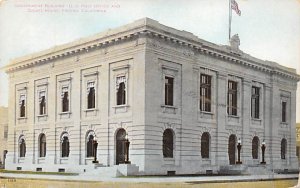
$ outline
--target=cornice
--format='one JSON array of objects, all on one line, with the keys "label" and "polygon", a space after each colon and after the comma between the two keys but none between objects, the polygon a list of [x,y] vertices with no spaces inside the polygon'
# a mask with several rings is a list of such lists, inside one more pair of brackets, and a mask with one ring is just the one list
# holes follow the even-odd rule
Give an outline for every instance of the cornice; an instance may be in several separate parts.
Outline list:
[{"label": "cornice", "polygon": [[200,39],[192,34],[185,31],[179,31],[172,28],[165,29],[166,26],[147,18],[141,25],[141,20],[134,22],[130,29],[130,24],[119,32],[117,29],[109,35],[109,31],[104,34],[104,33],[83,39],[78,40],[74,42],[52,48],[33,55],[14,60],[4,68],[8,74],[9,73],[19,70],[46,63],[57,59],[71,56],[97,49],[105,48],[105,47],[116,44],[120,42],[140,37],[149,37],[174,43],[199,53],[237,64],[273,75],[273,74],[297,81],[300,81],[300,76],[291,71],[287,71],[285,67],[278,67],[276,63],[260,60],[253,57],[240,51],[234,51],[228,46],[220,46]]}]

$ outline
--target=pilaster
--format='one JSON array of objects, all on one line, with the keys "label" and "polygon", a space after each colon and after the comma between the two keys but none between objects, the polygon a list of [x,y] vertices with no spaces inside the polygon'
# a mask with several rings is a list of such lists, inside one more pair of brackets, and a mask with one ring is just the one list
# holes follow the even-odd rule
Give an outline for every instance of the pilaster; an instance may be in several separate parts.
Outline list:
[{"label": "pilaster", "polygon": [[226,110],[226,103],[225,105],[226,97],[226,88],[227,84],[226,83],[227,79],[227,75],[223,73],[218,72],[217,75],[217,89],[216,94],[217,92],[216,107],[217,126],[216,141],[216,164],[221,165],[226,165],[229,163],[228,154],[227,147],[228,149],[228,133],[227,135],[225,129]]}]

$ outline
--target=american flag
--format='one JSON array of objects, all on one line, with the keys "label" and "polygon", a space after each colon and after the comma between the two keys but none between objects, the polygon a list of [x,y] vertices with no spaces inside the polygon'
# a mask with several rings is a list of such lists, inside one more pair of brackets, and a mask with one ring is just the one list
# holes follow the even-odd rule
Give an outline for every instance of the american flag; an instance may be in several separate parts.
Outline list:
[{"label": "american flag", "polygon": [[231,0],[231,9],[235,11],[240,17],[241,15],[241,11],[239,10],[237,2],[235,0]]}]

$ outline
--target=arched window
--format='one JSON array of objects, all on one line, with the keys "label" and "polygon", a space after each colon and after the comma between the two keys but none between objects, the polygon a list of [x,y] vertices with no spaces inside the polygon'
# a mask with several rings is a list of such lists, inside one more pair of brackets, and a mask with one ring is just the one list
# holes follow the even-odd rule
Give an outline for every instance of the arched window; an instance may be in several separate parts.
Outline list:
[{"label": "arched window", "polygon": [[170,129],[166,129],[163,134],[163,154],[164,158],[173,158],[173,131]]},{"label": "arched window", "polygon": [[123,82],[122,81],[119,85],[119,87],[117,93],[117,105],[122,105],[126,104],[126,100],[125,102],[126,98],[125,83]]},{"label": "arched window", "polygon": [[228,145],[228,149],[229,163],[230,165],[234,165],[236,162],[236,135],[232,134],[231,134],[229,138]]},{"label": "arched window", "polygon": [[45,134],[41,134],[39,138],[39,157],[45,157],[46,155],[46,138]]},{"label": "arched window", "polygon": [[95,136],[94,136],[92,132],[90,132],[87,137],[86,153],[86,157],[94,157],[94,144],[93,144]]},{"label": "arched window", "polygon": [[61,142],[61,157],[69,157],[69,139],[67,134],[66,133],[62,135]]},{"label": "arched window", "polygon": [[125,129],[121,128],[122,129],[117,130],[116,135],[116,162],[117,166],[119,164],[125,163],[126,155],[127,155],[126,146],[126,137],[127,133],[126,133]]},{"label": "arched window", "polygon": [[95,88],[94,87],[90,87],[89,89],[88,98],[88,109],[96,108],[95,107]]},{"label": "arched window", "polygon": [[25,157],[26,152],[26,148],[25,139],[22,137],[24,136],[20,137],[19,144],[19,157]]},{"label": "arched window", "polygon": [[255,136],[252,141],[252,158],[254,159],[258,159],[259,144],[259,138],[256,136]]},{"label": "arched window", "polygon": [[287,142],[285,138],[284,137],[281,141],[281,159],[286,159],[286,154],[287,146]]},{"label": "arched window", "polygon": [[201,137],[201,157],[204,158],[209,158],[209,144],[210,136],[208,132],[204,132]]}]

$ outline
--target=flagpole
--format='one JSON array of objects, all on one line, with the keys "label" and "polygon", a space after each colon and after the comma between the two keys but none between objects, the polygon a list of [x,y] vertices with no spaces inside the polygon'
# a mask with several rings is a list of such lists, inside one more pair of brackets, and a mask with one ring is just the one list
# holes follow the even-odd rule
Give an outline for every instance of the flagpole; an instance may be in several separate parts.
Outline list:
[{"label": "flagpole", "polygon": [[231,26],[232,14],[231,1],[232,0],[229,0],[229,40],[230,42],[231,34]]}]

